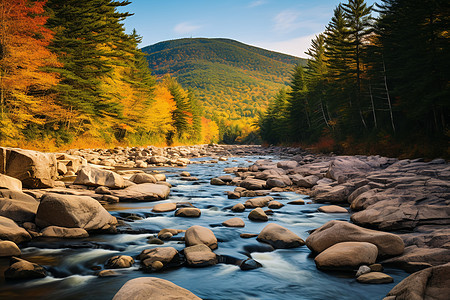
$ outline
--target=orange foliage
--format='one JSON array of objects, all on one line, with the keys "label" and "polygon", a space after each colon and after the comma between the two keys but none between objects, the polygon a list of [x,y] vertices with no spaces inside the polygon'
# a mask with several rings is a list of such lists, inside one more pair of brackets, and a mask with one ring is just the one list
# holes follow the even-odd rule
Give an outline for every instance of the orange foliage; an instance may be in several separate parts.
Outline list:
[{"label": "orange foliage", "polygon": [[[43,71],[42,67],[58,66],[57,57],[46,48],[53,37],[53,33],[43,26],[48,18],[44,14],[44,7],[46,0],[38,1],[16,0],[0,0],[0,114],[0,136],[12,138],[19,136],[19,130],[30,123],[39,124],[45,124],[66,115],[66,112],[53,101],[52,96],[48,94],[48,89],[56,84],[58,80],[55,74]],[[41,109],[48,106],[48,110]]]},{"label": "orange foliage", "polygon": [[172,116],[172,112],[176,109],[176,105],[170,92],[164,85],[158,84],[155,89],[154,94],[154,101],[151,105],[147,115],[144,120],[144,127],[148,131],[155,134],[165,135],[168,132],[174,130]]},{"label": "orange foliage", "polygon": [[219,129],[216,123],[213,121],[209,119],[202,117],[202,130],[201,134],[202,138],[202,143],[208,143],[217,142],[219,137]]}]

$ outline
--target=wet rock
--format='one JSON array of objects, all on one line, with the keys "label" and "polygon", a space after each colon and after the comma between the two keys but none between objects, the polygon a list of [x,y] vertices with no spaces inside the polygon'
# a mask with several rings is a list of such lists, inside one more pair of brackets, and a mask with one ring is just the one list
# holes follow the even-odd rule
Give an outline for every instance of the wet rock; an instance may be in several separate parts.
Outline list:
[{"label": "wet rock", "polygon": [[23,187],[32,188],[48,188],[54,186],[54,181],[58,177],[57,168],[57,163],[55,155],[50,153],[44,153],[36,151],[13,148],[0,147],[0,173],[18,179],[22,182]]},{"label": "wet rock", "polygon": [[189,173],[190,172],[184,171],[180,173],[180,176],[183,177],[191,177],[191,174]]},{"label": "wet rock", "polygon": [[21,227],[20,227],[12,220],[8,218],[0,216],[0,239],[7,240],[11,241],[17,244],[23,242],[31,240],[31,236],[30,235],[26,230]]},{"label": "wet rock", "polygon": [[241,236],[239,237],[246,239],[256,237],[259,235],[257,234],[243,233],[239,235]]},{"label": "wet rock", "polygon": [[15,256],[19,256],[21,255],[21,251],[17,245],[14,242],[10,241],[0,241],[0,257]]},{"label": "wet rock", "polygon": [[165,228],[161,230],[160,230],[158,234],[158,238],[164,239],[164,235],[168,234],[172,235],[170,237],[177,235],[180,233],[187,231],[185,230],[175,229]]},{"label": "wet rock", "polygon": [[241,198],[241,197],[240,193],[234,192],[229,191],[228,193],[227,191],[228,199],[237,199]]},{"label": "wet rock", "polygon": [[233,181],[233,177],[229,175],[222,175],[224,176],[219,176],[218,179],[219,179],[226,183],[231,183]]},{"label": "wet rock", "polygon": [[412,273],[434,265],[438,265],[447,263],[450,259],[450,249],[446,248],[434,248],[426,246],[427,247],[419,247],[416,245],[412,245],[405,248],[404,254],[383,261],[383,263],[391,265],[402,269],[408,272]]},{"label": "wet rock", "polygon": [[241,197],[254,197],[265,196],[269,194],[270,192],[271,191],[259,190],[246,190],[241,193]]},{"label": "wet rock", "polygon": [[54,226],[48,226],[41,231],[41,235],[44,237],[55,238],[65,238],[69,239],[76,238],[84,238],[89,236],[88,232],[84,229],[80,228],[69,228]]},{"label": "wet rock", "polygon": [[112,216],[93,198],[86,196],[79,196],[55,194],[48,193],[44,195],[40,203],[36,216],[36,225],[42,228],[49,226],[56,226],[72,228],[82,228],[88,231],[91,230],[107,230],[115,227],[117,223],[116,218]]},{"label": "wet rock", "polygon": [[360,265],[366,265],[375,263],[378,254],[378,250],[376,246],[370,243],[364,242],[341,242],[343,243],[338,243],[328,248],[315,257],[315,262],[318,269],[327,270],[353,270],[359,268]]},{"label": "wet rock", "polygon": [[268,205],[269,201],[272,201],[273,199],[272,197],[268,196],[264,197],[259,197],[247,200],[244,204],[246,208],[251,208],[264,207]]},{"label": "wet rock", "polygon": [[243,271],[256,269],[262,267],[262,265],[254,259],[249,258],[245,260],[240,264],[240,269],[243,270]]},{"label": "wet rock", "polygon": [[[21,191],[22,189],[22,182],[19,180],[15,178],[2,174],[0,174],[0,188],[4,189],[3,188],[15,191]],[[1,169],[0,171],[1,173]]]},{"label": "wet rock", "polygon": [[398,299],[418,300],[427,299],[446,300],[450,294],[450,277],[447,275],[450,274],[450,263],[442,265],[428,268],[410,275],[393,288],[387,295],[387,297],[392,296]]},{"label": "wet rock", "polygon": [[134,183],[138,184],[149,183],[156,183],[157,181],[153,175],[145,173],[137,173],[139,174],[135,174],[129,179]]},{"label": "wet rock", "polygon": [[43,278],[47,276],[47,271],[41,266],[16,257],[12,257],[11,259],[9,268],[4,272],[5,279],[15,280],[24,279],[28,279]]},{"label": "wet rock", "polygon": [[119,273],[115,272],[117,271],[109,270],[104,270],[100,271],[97,275],[99,277],[112,277],[119,276]]},{"label": "wet rock", "polygon": [[404,250],[404,244],[401,238],[394,234],[367,229],[358,226],[344,221],[333,220],[328,222],[314,231],[306,240],[306,245],[313,251],[319,253],[335,244],[343,242],[368,242],[377,246],[379,255],[384,256],[394,256],[402,254]]},{"label": "wet rock", "polygon": [[204,267],[211,266],[217,264],[218,260],[216,254],[212,252],[212,251],[207,245],[203,244],[198,244],[193,246],[187,247],[184,250],[184,252],[188,266],[193,267]]},{"label": "wet rock", "polygon": [[287,185],[282,179],[278,178],[276,178],[272,177],[272,178],[267,179],[266,183],[266,187],[270,189],[273,188],[277,187],[282,188],[286,187]]},{"label": "wet rock", "polygon": [[182,208],[178,209],[175,213],[175,216],[180,217],[197,218],[201,216],[201,210],[197,208],[192,207],[185,207],[187,208]]},{"label": "wet rock", "polygon": [[177,204],[175,203],[160,203],[155,205],[152,210],[154,212],[164,212],[173,211],[177,209]]},{"label": "wet rock", "polygon": [[357,276],[357,280],[359,283],[372,284],[382,284],[391,283],[394,281],[392,277],[386,274],[379,272],[371,272],[359,276],[358,278]]},{"label": "wet rock", "polygon": [[151,237],[153,238],[149,238],[147,242],[149,244],[161,245],[164,244],[164,241],[160,240],[162,239]]},{"label": "wet rock", "polygon": [[150,267],[151,271],[158,271],[162,269],[163,269],[164,265],[161,261],[155,261],[151,263]]},{"label": "wet rock", "polygon": [[190,300],[202,300],[189,291],[176,285],[169,281],[153,277],[142,277],[127,281],[116,294],[112,300],[148,299],[169,300],[177,299]]},{"label": "wet rock", "polygon": [[372,273],[373,272],[382,272],[384,268],[383,267],[381,264],[371,264],[373,265],[369,265],[369,267]]},{"label": "wet rock", "polygon": [[214,234],[210,229],[197,225],[195,225],[190,227],[186,230],[185,237],[186,246],[192,246],[201,244],[205,244],[213,250],[217,248],[218,247],[217,243],[217,239]]},{"label": "wet rock", "polygon": [[257,208],[253,210],[249,213],[248,218],[253,221],[264,221],[262,222],[268,221],[268,217],[266,213],[262,210],[264,209],[257,207],[259,208]]},{"label": "wet rock", "polygon": [[301,246],[306,243],[296,234],[280,225],[274,223],[270,223],[261,231],[256,240],[267,243],[278,249],[293,248]]},{"label": "wet rock", "polygon": [[23,194],[17,198],[21,199],[0,198],[0,216],[7,217],[19,223],[28,222],[34,221],[39,204],[35,199],[27,195],[20,192],[14,191],[16,192],[10,191],[16,194]]},{"label": "wet rock", "polygon": [[253,179],[249,178],[251,179],[247,179],[243,180],[240,184],[240,187],[246,188],[248,190],[265,190],[266,188],[266,181],[258,179]]},{"label": "wet rock", "polygon": [[283,204],[278,201],[272,200],[274,201],[270,201],[268,204],[268,208],[273,209],[278,209],[284,206],[284,204]]},{"label": "wet rock", "polygon": [[175,248],[171,247],[156,247],[158,248],[148,249],[144,250],[140,253],[139,258],[141,261],[141,267],[145,270],[151,271],[153,269],[152,264],[157,261],[161,262],[165,266],[169,264],[170,262],[178,257],[178,252]]},{"label": "wet rock", "polygon": [[134,264],[134,259],[130,256],[122,255],[118,255],[110,258],[109,258],[105,264],[105,267],[109,269],[129,268],[130,267]]},{"label": "wet rock", "polygon": [[365,265],[361,265],[358,270],[356,274],[356,277],[358,277],[364,274],[366,274],[373,271],[371,269],[369,266]]},{"label": "wet rock", "polygon": [[222,180],[218,178],[213,178],[210,180],[210,184],[213,185],[226,185],[226,183]]},{"label": "wet rock", "polygon": [[245,227],[245,225],[244,221],[240,218],[236,217],[237,218],[234,218],[227,220],[223,222],[222,223],[223,226],[230,227]]},{"label": "wet rock", "polygon": [[318,211],[325,213],[348,213],[348,210],[342,207],[335,205],[328,205],[326,206],[322,206],[318,208]]},{"label": "wet rock", "polygon": [[125,186],[124,179],[118,174],[111,171],[95,168],[88,166],[83,166],[79,172],[76,179],[75,178],[74,184],[90,186],[104,186],[115,189],[120,188],[124,188]]},{"label": "wet rock", "polygon": [[112,191],[113,196],[119,197],[120,201],[154,201],[166,199],[170,193],[170,189],[168,186],[160,184],[145,183],[141,184],[137,184],[126,188],[125,189]]},{"label": "wet rock", "polygon": [[291,201],[286,204],[297,205],[305,205],[305,201],[303,199],[299,199],[297,200]]},{"label": "wet rock", "polygon": [[240,203],[236,204],[230,209],[234,212],[241,212],[245,211],[245,207],[244,204]]}]

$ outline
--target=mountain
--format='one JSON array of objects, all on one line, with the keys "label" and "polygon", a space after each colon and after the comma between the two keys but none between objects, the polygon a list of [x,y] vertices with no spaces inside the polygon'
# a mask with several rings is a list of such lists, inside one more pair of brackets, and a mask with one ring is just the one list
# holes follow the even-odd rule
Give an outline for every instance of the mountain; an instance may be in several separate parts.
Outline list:
[{"label": "mountain", "polygon": [[183,87],[195,90],[199,98],[204,104],[206,117],[231,121],[235,124],[248,125],[259,110],[265,108],[271,96],[275,94],[277,90],[287,84],[295,64],[299,63],[306,64],[306,60],[296,57],[275,52],[244,44],[234,40],[217,38],[213,39],[201,38],[188,38],[161,42],[141,49],[148,54],[147,58],[151,70],[157,77],[169,74],[176,78]]}]

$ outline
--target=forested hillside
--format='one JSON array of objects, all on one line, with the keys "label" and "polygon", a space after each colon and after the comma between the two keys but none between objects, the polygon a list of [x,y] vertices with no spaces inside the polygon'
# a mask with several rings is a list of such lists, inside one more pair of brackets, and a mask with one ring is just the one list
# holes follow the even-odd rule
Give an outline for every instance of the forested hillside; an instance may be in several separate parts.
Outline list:
[{"label": "forested hillside", "polygon": [[[383,0],[379,6],[369,6],[362,0],[351,0],[338,6],[334,11],[334,15],[323,33],[316,36],[308,52],[310,59],[306,67],[297,66],[288,86],[280,90],[272,99],[266,112],[259,120],[260,135],[267,143],[298,143],[315,146],[318,150],[351,153],[372,153],[389,155],[422,156],[434,157],[439,156],[450,157],[449,138],[450,94],[449,89],[450,55],[448,30],[449,26],[449,2],[442,0]],[[379,13],[376,20],[372,16],[375,9]]]},{"label": "forested hillside", "polygon": [[94,1],[80,0],[9,0],[0,2],[1,25],[0,32],[0,142],[5,145],[51,149],[67,145],[71,147],[88,147],[123,144],[129,145],[188,143],[206,143],[217,140],[218,134],[217,124],[203,117],[203,109],[194,92],[183,88],[176,80],[167,76],[158,80],[152,75],[143,52],[137,46],[141,38],[134,32],[126,35],[122,21],[131,14],[120,11],[131,2],[125,1],[99,0]]},{"label": "forested hillside", "polygon": [[143,52],[148,53],[147,59],[150,67],[157,76],[169,74],[175,77],[183,86],[195,89],[205,108],[205,115],[209,118],[214,118],[221,126],[222,134],[234,135],[231,131],[238,135],[246,135],[251,130],[250,125],[260,111],[266,108],[269,96],[274,93],[281,87],[287,84],[294,65],[299,63],[304,65],[306,60],[250,46],[233,40],[223,39],[188,38],[163,42],[143,48]]}]

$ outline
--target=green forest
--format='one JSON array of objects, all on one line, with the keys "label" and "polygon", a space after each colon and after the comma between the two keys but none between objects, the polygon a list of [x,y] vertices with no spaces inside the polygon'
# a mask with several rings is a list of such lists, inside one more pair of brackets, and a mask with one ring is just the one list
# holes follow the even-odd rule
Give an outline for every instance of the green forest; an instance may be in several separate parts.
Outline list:
[{"label": "green forest", "polygon": [[134,31],[129,34],[125,33],[123,21],[132,14],[123,11],[130,1],[92,0],[0,0],[1,23],[0,33],[0,142],[5,145],[49,150],[64,147],[86,147],[116,145],[133,145],[156,144],[161,145],[207,143],[218,140],[218,128],[216,124],[203,116],[203,109],[194,91],[183,88],[175,79],[168,76],[158,79],[151,74],[145,55],[138,47],[141,37]]},{"label": "green forest", "polygon": [[288,83],[291,70],[297,64],[306,65],[306,60],[291,56],[266,50],[241,43],[233,40],[223,39],[188,38],[162,42],[142,49],[146,53],[150,67],[156,76],[162,76],[168,74],[176,78],[183,86],[195,89],[205,109],[205,116],[216,121],[220,128],[221,140],[228,143],[243,142],[253,142],[260,139],[251,139],[252,135],[248,135],[255,130],[251,125],[255,122],[258,115],[267,108],[269,96]]},{"label": "green forest", "polygon": [[350,0],[337,6],[324,32],[316,36],[307,52],[310,58],[306,66],[297,65],[292,72],[290,83],[278,91],[271,99],[267,111],[260,116],[257,123],[261,137],[267,144],[298,144],[318,150],[352,154],[359,153],[370,153],[416,157],[450,156],[449,139],[450,135],[449,120],[450,111],[449,78],[450,63],[449,34],[449,2],[444,0],[384,0],[374,6],[369,6],[362,0]]}]

